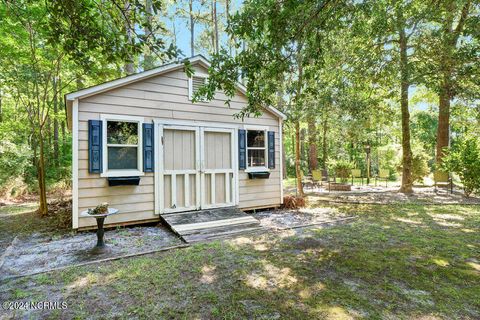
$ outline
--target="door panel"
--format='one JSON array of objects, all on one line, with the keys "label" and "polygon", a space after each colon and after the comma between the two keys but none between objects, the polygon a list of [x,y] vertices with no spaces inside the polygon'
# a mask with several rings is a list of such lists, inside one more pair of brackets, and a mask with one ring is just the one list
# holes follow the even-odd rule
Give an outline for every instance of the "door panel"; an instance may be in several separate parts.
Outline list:
[{"label": "door panel", "polygon": [[195,127],[175,127],[163,126],[163,159],[164,163],[163,168],[163,208],[162,212],[178,212],[198,209],[200,204],[198,200],[199,187],[197,181],[199,181],[199,130]]},{"label": "door panel", "polygon": [[231,156],[231,145],[230,140],[231,138],[229,133],[221,132],[216,132],[206,131],[204,134],[205,165],[206,169],[232,169]]},{"label": "door panel", "polygon": [[234,148],[234,130],[213,128],[198,127],[161,125],[159,129],[161,140],[159,160],[164,162],[159,164],[160,176],[160,197],[159,201],[161,213],[169,213],[194,210],[198,209],[231,206],[235,205],[235,193]]},{"label": "door panel", "polygon": [[201,154],[202,160],[201,179],[202,201],[202,208],[208,208],[230,206],[234,205],[232,188],[234,190],[234,169],[233,152],[232,148],[233,144],[233,130],[225,129],[201,128]]}]

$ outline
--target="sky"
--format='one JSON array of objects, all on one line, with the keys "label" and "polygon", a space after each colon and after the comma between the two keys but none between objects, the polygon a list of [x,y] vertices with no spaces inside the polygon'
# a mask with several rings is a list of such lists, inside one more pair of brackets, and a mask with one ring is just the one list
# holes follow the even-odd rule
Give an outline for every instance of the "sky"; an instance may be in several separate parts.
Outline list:
[{"label": "sky", "polygon": [[[189,17],[178,13],[181,9],[188,10],[188,1],[179,1],[169,7],[168,15],[173,18],[164,18],[163,21],[169,30],[173,30],[173,24],[175,25],[177,46],[183,54],[183,57],[189,57],[191,52],[190,47],[190,33],[188,24],[189,22]],[[210,15],[210,5],[201,5],[199,1],[194,1],[193,8],[195,12],[203,12]],[[218,1],[217,6],[217,18],[225,20],[225,1]],[[200,36],[205,30],[205,26],[199,22],[195,24],[195,34],[196,42],[198,45]],[[241,6],[243,1],[239,0],[231,0],[230,7],[230,15],[233,15]],[[208,52],[204,50],[199,51],[195,49],[195,54],[202,54],[208,58]],[[224,33],[220,40],[224,43],[226,42],[227,38]]]}]

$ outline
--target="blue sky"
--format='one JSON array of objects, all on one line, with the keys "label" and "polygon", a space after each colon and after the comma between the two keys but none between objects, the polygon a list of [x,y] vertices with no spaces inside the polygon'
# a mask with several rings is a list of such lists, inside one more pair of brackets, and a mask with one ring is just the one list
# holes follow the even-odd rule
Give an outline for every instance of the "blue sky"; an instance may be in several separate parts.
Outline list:
[{"label": "blue sky", "polygon": [[[174,20],[164,19],[163,20],[169,30],[173,30],[173,25],[174,23],[177,35],[177,47],[182,51],[183,55],[187,57],[190,56],[190,33],[188,25],[189,21],[188,16],[184,16],[180,14],[175,14],[175,12],[182,7],[186,10],[188,10],[188,1],[178,1],[177,3],[169,7],[168,15],[174,16]],[[201,5],[199,1],[194,1],[194,11],[198,12],[200,11],[210,15],[210,5]],[[225,1],[218,1],[217,6],[217,17],[225,21]],[[196,43],[198,43],[200,35],[205,31],[205,27],[202,23],[198,22],[195,25],[195,33]],[[231,0],[230,7],[230,15],[233,15],[241,6],[243,1],[239,0]],[[195,49],[195,54],[202,54],[208,57],[208,53],[204,50],[199,51]],[[223,33],[220,40],[224,45],[227,39],[226,35]]]}]

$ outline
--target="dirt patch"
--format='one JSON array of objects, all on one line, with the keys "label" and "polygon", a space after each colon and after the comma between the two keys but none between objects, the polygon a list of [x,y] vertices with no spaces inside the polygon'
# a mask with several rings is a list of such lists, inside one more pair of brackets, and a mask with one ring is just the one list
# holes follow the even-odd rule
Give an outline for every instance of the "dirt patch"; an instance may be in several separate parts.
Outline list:
[{"label": "dirt patch", "polygon": [[285,209],[279,210],[271,210],[261,211],[254,214],[254,217],[259,220],[262,227],[273,229],[280,229],[291,228],[338,221],[348,217],[347,216],[339,212],[334,208],[304,208],[296,210],[289,210]]},{"label": "dirt patch", "polygon": [[445,190],[436,190],[430,187],[422,188],[414,188],[414,194],[408,195],[398,192],[398,188],[386,188],[365,186],[352,187],[352,192],[329,192],[322,189],[313,190],[307,194],[311,201],[317,201],[339,203],[370,204],[393,204],[397,203],[408,204],[406,203],[415,204],[480,204],[480,198],[476,197],[465,197],[463,192],[457,191],[450,193]]},{"label": "dirt patch", "polygon": [[2,255],[3,265],[0,265],[0,279],[31,273],[42,272],[57,268],[80,264],[87,262],[151,251],[182,244],[181,240],[162,225],[152,227],[137,227],[113,230],[105,232],[105,237],[108,247],[108,251],[95,255],[91,251],[96,242],[96,233],[89,232],[54,237],[42,234],[36,234],[26,237],[18,237]]}]

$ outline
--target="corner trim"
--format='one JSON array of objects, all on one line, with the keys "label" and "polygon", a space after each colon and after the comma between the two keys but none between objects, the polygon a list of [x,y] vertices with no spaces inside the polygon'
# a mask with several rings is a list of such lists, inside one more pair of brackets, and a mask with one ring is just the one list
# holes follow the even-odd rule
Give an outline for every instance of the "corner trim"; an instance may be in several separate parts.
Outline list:
[{"label": "corner trim", "polygon": [[72,228],[77,230],[78,226],[78,212],[79,208],[78,201],[78,124],[78,106],[79,102],[77,98],[73,101],[72,112],[72,138],[73,142],[72,149]]}]

